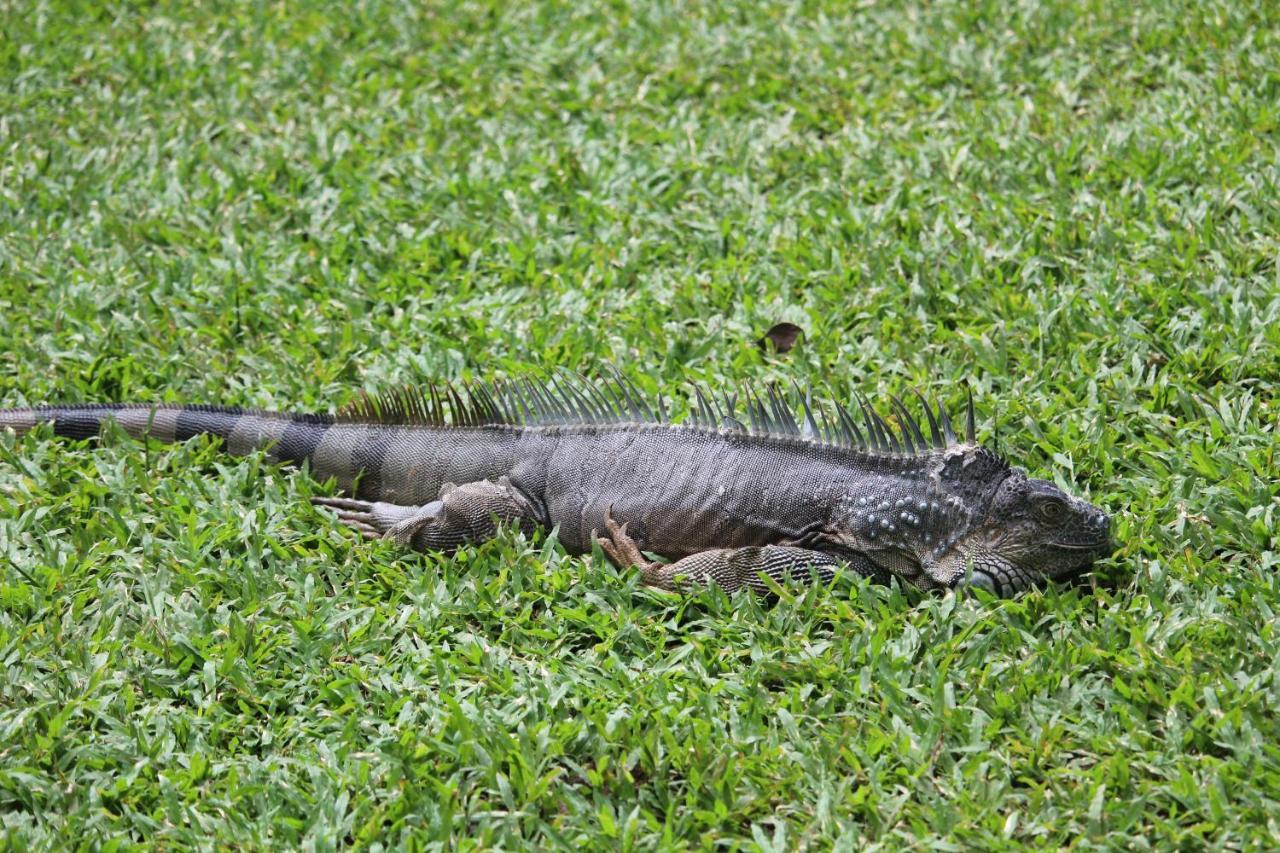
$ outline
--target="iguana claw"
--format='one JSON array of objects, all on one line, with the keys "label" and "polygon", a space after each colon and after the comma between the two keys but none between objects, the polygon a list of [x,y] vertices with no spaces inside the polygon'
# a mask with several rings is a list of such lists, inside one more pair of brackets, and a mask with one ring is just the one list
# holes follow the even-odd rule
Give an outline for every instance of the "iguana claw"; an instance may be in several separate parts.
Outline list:
[{"label": "iguana claw", "polygon": [[656,564],[645,557],[637,543],[627,534],[627,523],[618,524],[612,517],[612,506],[606,510],[604,520],[607,536],[601,537],[594,528],[591,535],[614,565],[621,569],[636,567],[647,570]]},{"label": "iguana claw", "polygon": [[373,505],[369,502],[344,498],[312,497],[311,504],[333,509],[340,522],[358,532],[366,539],[382,539],[382,533],[374,525],[374,518],[372,513]]},{"label": "iguana claw", "polygon": [[310,501],[315,505],[333,509],[340,522],[358,532],[366,539],[390,539],[406,546],[421,528],[435,520],[439,513],[442,502],[438,501],[419,507],[409,507],[381,502],[371,502],[346,498],[314,497]]}]

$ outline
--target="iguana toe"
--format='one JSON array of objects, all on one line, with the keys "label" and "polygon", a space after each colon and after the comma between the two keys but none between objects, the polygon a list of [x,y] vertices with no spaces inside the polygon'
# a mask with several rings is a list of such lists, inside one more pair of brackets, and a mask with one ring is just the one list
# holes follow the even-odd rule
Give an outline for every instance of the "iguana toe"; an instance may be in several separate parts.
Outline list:
[{"label": "iguana toe", "polygon": [[620,568],[638,567],[647,570],[654,562],[647,559],[636,542],[627,534],[627,523],[618,524],[612,517],[612,508],[606,511],[604,520],[607,536],[601,537],[593,530],[592,536],[612,562]]},{"label": "iguana toe", "polygon": [[340,522],[358,532],[366,539],[389,539],[406,546],[422,528],[439,518],[442,502],[438,500],[422,506],[405,506],[384,502],[371,502],[347,498],[313,497],[310,501],[315,505],[335,510],[335,514]]}]

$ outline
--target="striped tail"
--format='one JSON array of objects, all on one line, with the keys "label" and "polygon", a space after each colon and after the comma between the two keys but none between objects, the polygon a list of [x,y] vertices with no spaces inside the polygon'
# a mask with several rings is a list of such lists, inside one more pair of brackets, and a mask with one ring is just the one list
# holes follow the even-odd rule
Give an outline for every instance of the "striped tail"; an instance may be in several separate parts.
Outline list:
[{"label": "striped tail", "polygon": [[198,435],[215,435],[222,439],[229,453],[243,456],[258,449],[266,449],[275,461],[299,463],[309,460],[335,419],[329,414],[289,414],[200,405],[175,406],[146,404],[85,404],[0,410],[0,430],[11,429],[22,435],[40,423],[51,422],[55,435],[73,439],[84,439],[98,435],[104,423],[112,419],[133,438],[148,436],[164,442],[181,442]]}]

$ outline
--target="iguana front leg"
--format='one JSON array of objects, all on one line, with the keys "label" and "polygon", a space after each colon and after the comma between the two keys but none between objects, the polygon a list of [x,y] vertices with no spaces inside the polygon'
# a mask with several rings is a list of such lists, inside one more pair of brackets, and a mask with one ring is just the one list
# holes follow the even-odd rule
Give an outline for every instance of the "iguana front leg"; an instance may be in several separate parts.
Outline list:
[{"label": "iguana front leg", "polygon": [[340,498],[313,498],[312,503],[334,509],[340,521],[370,539],[384,538],[418,550],[452,551],[469,542],[479,542],[493,537],[501,524],[515,524],[528,535],[541,524],[532,503],[504,477],[495,482],[480,481],[459,485],[447,484],[442,488],[438,499],[422,506],[405,506],[384,502],[373,502]]},{"label": "iguana front leg", "polygon": [[610,560],[620,568],[639,567],[645,584],[668,590],[685,590],[696,585],[717,584],[730,593],[745,587],[761,595],[770,595],[770,590],[762,575],[781,585],[798,582],[829,583],[842,562],[831,555],[799,547],[776,545],[713,549],[688,556],[669,564],[657,563],[646,558],[635,541],[627,535],[625,523],[620,525],[606,512],[605,521],[607,538],[592,534]]}]

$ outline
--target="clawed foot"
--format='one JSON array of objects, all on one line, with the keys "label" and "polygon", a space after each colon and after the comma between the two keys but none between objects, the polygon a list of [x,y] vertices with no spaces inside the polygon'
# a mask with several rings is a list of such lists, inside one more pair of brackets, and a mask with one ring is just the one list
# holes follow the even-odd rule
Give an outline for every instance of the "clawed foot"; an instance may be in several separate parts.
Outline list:
[{"label": "clawed foot", "polygon": [[346,498],[312,497],[311,504],[326,507],[335,511],[340,522],[358,532],[366,539],[381,539],[384,532],[376,527],[373,512],[374,503]]},{"label": "clawed foot", "polygon": [[382,502],[371,502],[346,498],[312,497],[310,503],[334,510],[340,522],[358,532],[365,539],[391,539],[402,545],[410,545],[414,537],[423,527],[438,519],[442,503],[438,500],[423,506],[403,506]]},{"label": "clawed foot", "polygon": [[594,528],[591,535],[614,565],[621,569],[636,567],[647,573],[657,564],[645,557],[638,545],[627,533],[627,523],[619,524],[612,518],[612,507],[606,510],[604,521],[607,536],[600,536]]}]

